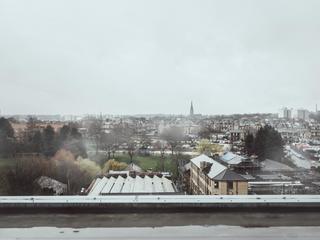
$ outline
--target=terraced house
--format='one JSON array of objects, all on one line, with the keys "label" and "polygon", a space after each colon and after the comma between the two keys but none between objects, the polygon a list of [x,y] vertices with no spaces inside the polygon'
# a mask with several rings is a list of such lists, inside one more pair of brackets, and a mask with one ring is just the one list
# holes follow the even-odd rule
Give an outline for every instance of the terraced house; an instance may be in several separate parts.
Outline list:
[{"label": "terraced house", "polygon": [[205,155],[201,155],[192,159],[191,160],[190,182],[191,194],[216,195],[248,195],[248,184],[247,180],[240,175],[232,171],[225,166],[214,160]]}]

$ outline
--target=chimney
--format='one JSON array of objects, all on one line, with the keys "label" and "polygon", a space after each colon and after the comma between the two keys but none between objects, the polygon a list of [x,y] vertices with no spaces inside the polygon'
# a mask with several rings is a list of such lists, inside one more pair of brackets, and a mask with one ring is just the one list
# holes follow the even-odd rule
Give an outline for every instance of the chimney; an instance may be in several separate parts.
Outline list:
[{"label": "chimney", "polygon": [[200,170],[205,173],[207,174],[209,172],[212,165],[213,164],[205,161],[201,161],[203,162],[200,162]]},{"label": "chimney", "polygon": [[207,168],[208,162],[202,161],[204,162],[200,162],[200,168],[202,172],[204,168],[205,170],[206,166]]}]

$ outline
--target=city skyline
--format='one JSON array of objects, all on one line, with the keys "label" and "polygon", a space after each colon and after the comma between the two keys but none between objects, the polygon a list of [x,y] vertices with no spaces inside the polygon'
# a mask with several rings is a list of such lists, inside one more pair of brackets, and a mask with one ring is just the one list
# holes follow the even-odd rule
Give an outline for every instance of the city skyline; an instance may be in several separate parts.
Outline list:
[{"label": "city skyline", "polygon": [[320,0],[240,0],[164,0],[160,1],[140,0],[67,0],[0,0],[0,239],[31,239],[35,236],[47,239],[107,238],[114,239],[148,238],[157,239],[234,239],[279,239],[297,238],[320,239],[320,110],[319,78],[320,69]]},{"label": "city skyline", "polygon": [[149,116],[155,115],[153,116],[160,115],[176,115],[189,116],[198,115],[209,116],[213,116],[226,115],[224,116],[232,115],[241,114],[239,115],[252,114],[278,114],[285,109],[291,111],[292,117],[300,110],[305,110],[309,112],[310,113],[317,113],[318,109],[317,104],[315,105],[313,109],[310,109],[302,107],[295,108],[288,106],[284,106],[280,107],[274,111],[272,112],[238,112],[226,114],[217,113],[215,114],[209,114],[198,112],[196,107],[194,107],[194,103],[195,102],[191,101],[191,105],[189,105],[189,108],[186,108],[185,112],[173,113],[164,113],[160,112],[150,113],[135,113],[131,114],[125,113],[118,113],[102,112],[102,111],[94,113],[95,112],[77,113],[58,113],[60,112],[54,113],[9,113],[3,112],[1,108],[0,111],[0,116],[6,116],[25,115],[23,116],[31,115],[29,116],[46,115],[50,116],[58,115],[62,115],[68,116],[66,115],[81,116],[89,115],[96,116],[100,115],[109,116],[146,116],[151,115]]}]

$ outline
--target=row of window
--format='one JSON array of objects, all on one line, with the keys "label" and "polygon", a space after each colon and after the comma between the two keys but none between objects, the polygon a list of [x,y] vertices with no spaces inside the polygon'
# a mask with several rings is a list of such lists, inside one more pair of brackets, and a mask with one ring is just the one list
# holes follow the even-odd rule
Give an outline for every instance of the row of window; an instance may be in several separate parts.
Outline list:
[{"label": "row of window", "polygon": [[[220,187],[220,182],[216,181],[213,181],[208,177],[202,173],[200,173],[200,169],[198,168],[194,165],[193,164],[190,173],[191,186],[190,187],[194,190],[192,191],[197,193],[200,191],[203,193],[209,194],[215,189],[219,189]],[[233,181],[227,181],[227,191],[232,190],[233,190]]]}]

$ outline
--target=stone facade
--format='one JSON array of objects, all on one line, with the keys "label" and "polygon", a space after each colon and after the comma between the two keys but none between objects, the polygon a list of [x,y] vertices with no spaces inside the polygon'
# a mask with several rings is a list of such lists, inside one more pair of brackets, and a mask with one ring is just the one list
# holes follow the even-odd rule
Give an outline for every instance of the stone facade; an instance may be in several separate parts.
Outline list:
[{"label": "stone facade", "polygon": [[[228,169],[224,169],[215,177],[210,177],[208,173],[199,167],[191,160],[190,179],[190,191],[192,194],[209,195],[248,195],[248,183],[246,179]],[[220,174],[225,174],[223,176]]]}]

